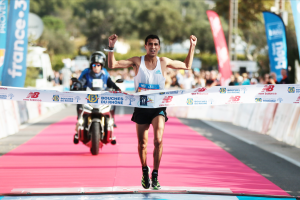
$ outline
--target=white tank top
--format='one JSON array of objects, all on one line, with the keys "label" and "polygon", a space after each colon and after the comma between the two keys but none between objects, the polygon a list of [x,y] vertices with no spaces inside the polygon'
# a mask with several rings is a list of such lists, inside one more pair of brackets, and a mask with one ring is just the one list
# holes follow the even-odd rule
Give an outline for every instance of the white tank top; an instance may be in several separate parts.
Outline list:
[{"label": "white tank top", "polygon": [[157,64],[155,69],[153,70],[148,70],[146,67],[144,59],[145,55],[141,57],[141,62],[138,73],[137,74],[134,78],[135,91],[138,92],[149,90],[159,90],[164,89],[165,83],[165,79],[162,73],[160,61],[159,57],[157,57]]}]

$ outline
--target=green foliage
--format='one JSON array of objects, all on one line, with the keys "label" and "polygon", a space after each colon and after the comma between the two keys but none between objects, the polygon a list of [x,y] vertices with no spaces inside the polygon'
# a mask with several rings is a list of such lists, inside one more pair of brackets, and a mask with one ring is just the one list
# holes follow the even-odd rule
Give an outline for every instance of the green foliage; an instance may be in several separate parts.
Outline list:
[{"label": "green foliage", "polygon": [[44,16],[42,19],[43,22],[46,29],[56,31],[63,30],[65,29],[65,26],[64,21],[57,17],[46,15],[48,16]]},{"label": "green foliage", "polygon": [[162,36],[163,40],[166,44],[169,44],[174,42],[177,40],[182,38],[182,37],[183,20],[181,15],[178,15],[178,12],[176,10],[169,7],[161,6],[154,6],[152,7],[146,8],[138,15],[137,19],[140,37],[143,38],[147,37],[147,35],[151,34],[155,34],[161,36]]},{"label": "green foliage", "polygon": [[45,16],[42,18],[44,25],[44,29],[43,33],[41,37],[38,41],[38,45],[42,46],[47,48],[48,52],[52,54],[73,54],[74,50],[74,44],[71,40],[70,42],[70,37],[68,33],[65,29],[65,23],[60,18],[52,16]]},{"label": "green foliage", "polygon": [[216,56],[216,54],[204,53],[205,54],[201,54],[199,57],[202,62],[202,68],[206,70],[210,67],[213,66],[218,66],[217,54]]},{"label": "green foliage", "polygon": [[[264,11],[269,10],[269,9],[273,2],[268,2],[260,0],[239,0],[238,7],[238,25],[239,29],[245,30],[245,29],[249,30],[252,26],[252,23],[258,22],[258,24],[261,20],[261,13]],[[220,16],[224,17],[227,21],[228,23],[229,19],[229,0],[215,0],[216,2],[216,6],[215,10]]]},{"label": "green foliage", "polygon": [[138,36],[141,40],[150,34],[156,34],[161,37],[164,43],[169,44],[176,42],[180,42],[186,39],[192,34],[196,35],[199,41],[197,47],[202,51],[214,52],[215,51],[209,23],[207,19],[205,11],[209,8],[207,6],[203,1],[185,0],[179,1],[165,0],[157,1],[159,0],[139,1],[133,0],[119,1],[121,0],[107,1],[102,0],[96,1],[87,0],[89,1],[78,1],[79,6],[74,9],[74,14],[79,17],[86,19],[87,22],[80,27],[82,31],[87,37],[90,50],[97,50],[107,45],[107,39],[111,34],[116,33],[120,37],[132,39]]},{"label": "green foliage", "polygon": [[61,70],[64,66],[63,62],[62,61],[63,59],[68,58],[73,58],[74,56],[70,54],[61,54],[59,55],[52,55],[51,58],[52,69],[56,71],[57,71]]},{"label": "green foliage", "polygon": [[[171,0],[149,0],[145,1],[129,0],[124,1],[120,0],[109,1],[105,0],[83,0],[69,1],[53,0],[49,1],[31,0],[30,5],[31,12],[35,13],[42,17],[45,25],[44,35],[39,43],[49,48],[55,54],[73,53],[69,50],[75,47],[68,42],[68,37],[79,37],[84,34],[87,38],[87,42],[88,48],[92,51],[101,49],[108,44],[107,39],[113,33],[118,34],[120,38],[132,39],[143,38],[150,34],[156,34],[160,36],[165,44],[177,43],[189,38],[191,34],[197,35],[198,39],[197,47],[203,52],[209,52],[213,53],[215,51],[209,23],[205,12],[208,8],[206,4],[202,1],[188,0],[175,1]],[[52,39],[57,37],[57,40]],[[74,51],[79,51],[75,48]]]},{"label": "green foliage", "polygon": [[36,80],[39,76],[40,72],[40,68],[32,67],[27,67],[26,70],[26,75],[24,87],[36,87]]},{"label": "green foliage", "polygon": [[71,8],[75,7],[79,5],[78,3],[80,2],[76,1],[72,1],[74,0],[69,1],[57,0],[30,0],[30,12],[32,12],[40,16],[41,17],[43,17],[47,15],[55,15],[60,11],[58,10],[63,10],[68,8],[71,7]]}]

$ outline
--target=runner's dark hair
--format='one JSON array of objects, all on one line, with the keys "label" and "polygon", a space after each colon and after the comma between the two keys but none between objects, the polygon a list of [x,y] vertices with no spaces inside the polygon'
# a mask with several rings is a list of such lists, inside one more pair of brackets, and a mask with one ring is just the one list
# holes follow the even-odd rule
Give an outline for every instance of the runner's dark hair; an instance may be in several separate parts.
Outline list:
[{"label": "runner's dark hair", "polygon": [[158,39],[159,43],[160,46],[160,40],[158,36],[156,35],[150,34],[152,35],[148,35],[145,40],[145,45],[147,45],[148,39]]}]

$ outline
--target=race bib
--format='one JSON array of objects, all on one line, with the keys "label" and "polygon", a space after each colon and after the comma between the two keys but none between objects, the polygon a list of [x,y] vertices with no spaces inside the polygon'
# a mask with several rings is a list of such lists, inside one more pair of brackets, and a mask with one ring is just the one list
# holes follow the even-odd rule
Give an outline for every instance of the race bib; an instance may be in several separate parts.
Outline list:
[{"label": "race bib", "polygon": [[150,90],[159,90],[159,85],[153,84],[149,84],[139,83],[138,92]]},{"label": "race bib", "polygon": [[103,88],[103,80],[101,79],[93,79],[93,83],[92,84],[93,88],[98,87]]}]

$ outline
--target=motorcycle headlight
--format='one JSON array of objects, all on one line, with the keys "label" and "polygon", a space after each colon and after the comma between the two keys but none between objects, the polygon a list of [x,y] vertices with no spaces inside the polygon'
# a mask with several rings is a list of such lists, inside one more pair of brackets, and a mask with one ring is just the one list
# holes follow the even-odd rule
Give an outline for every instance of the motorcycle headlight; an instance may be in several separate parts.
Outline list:
[{"label": "motorcycle headlight", "polygon": [[84,122],[83,118],[79,118],[78,121],[78,122],[81,126]]},{"label": "motorcycle headlight", "polygon": [[108,120],[108,124],[109,126],[113,126],[114,122],[114,119],[112,118]]}]

